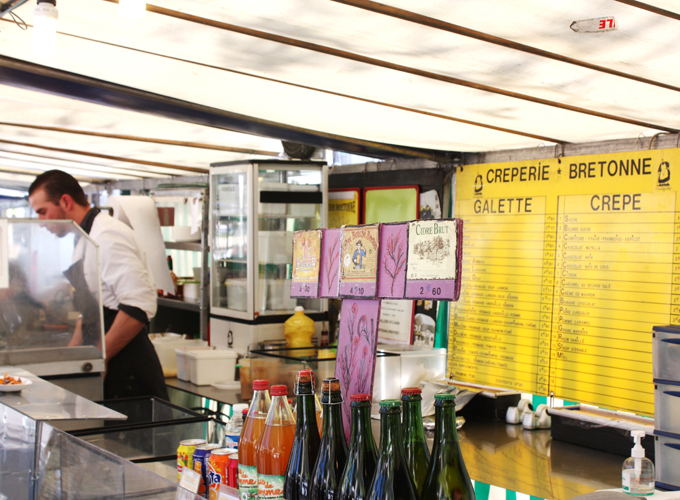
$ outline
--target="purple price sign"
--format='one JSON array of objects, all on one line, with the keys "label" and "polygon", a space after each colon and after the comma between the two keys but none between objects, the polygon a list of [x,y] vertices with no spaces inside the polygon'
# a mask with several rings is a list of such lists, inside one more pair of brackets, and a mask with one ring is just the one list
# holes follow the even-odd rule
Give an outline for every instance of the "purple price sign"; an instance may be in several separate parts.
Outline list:
[{"label": "purple price sign", "polygon": [[317,298],[318,296],[319,287],[318,283],[308,282],[303,282],[293,281],[291,285],[290,294],[290,298]]},{"label": "purple price sign", "polygon": [[415,280],[406,282],[405,298],[412,299],[420,299],[447,300],[451,301],[456,299],[456,280]]},{"label": "purple price sign", "polygon": [[341,283],[339,287],[339,294],[340,298],[354,298],[375,299],[376,295],[376,282],[364,282],[356,283],[350,282],[348,283]]}]

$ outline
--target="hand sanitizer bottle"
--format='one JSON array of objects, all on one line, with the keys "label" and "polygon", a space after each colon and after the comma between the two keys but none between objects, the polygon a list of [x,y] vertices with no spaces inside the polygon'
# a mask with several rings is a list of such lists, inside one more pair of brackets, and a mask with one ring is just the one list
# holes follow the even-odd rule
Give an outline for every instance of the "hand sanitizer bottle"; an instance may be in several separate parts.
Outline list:
[{"label": "hand sanitizer bottle", "polygon": [[636,442],[632,450],[631,457],[625,460],[622,467],[622,492],[637,496],[650,496],[654,494],[655,488],[655,476],[654,465],[649,459],[645,458],[645,451],[641,444],[641,440],[645,435],[644,431],[640,430],[630,432]]}]

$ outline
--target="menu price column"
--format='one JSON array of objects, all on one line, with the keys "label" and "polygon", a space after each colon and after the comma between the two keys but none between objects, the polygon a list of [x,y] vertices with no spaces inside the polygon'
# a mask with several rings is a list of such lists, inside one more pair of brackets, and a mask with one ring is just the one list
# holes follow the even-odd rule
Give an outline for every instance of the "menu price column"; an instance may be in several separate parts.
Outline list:
[{"label": "menu price column", "polygon": [[555,214],[546,214],[544,228],[542,277],[540,309],[538,364],[536,394],[548,396],[549,392],[549,380],[551,337],[555,275],[556,233],[556,222],[557,218]]},{"label": "menu price column", "polygon": [[674,234],[673,258],[672,288],[670,318],[670,324],[675,325],[680,325],[680,214],[676,213],[675,215]]}]

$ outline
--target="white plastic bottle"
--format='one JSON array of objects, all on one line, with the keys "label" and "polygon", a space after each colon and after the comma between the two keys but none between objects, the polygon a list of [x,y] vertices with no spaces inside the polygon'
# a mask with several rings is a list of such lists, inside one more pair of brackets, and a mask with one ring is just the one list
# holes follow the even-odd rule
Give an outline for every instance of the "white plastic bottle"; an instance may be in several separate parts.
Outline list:
[{"label": "white plastic bottle", "polygon": [[650,460],[645,457],[645,451],[641,444],[641,440],[645,435],[644,431],[639,430],[630,432],[636,442],[631,452],[631,457],[625,460],[622,467],[622,486],[623,492],[637,496],[650,496],[654,494],[655,488],[655,474],[654,465]]},{"label": "white plastic bottle", "polygon": [[235,404],[232,408],[232,415],[225,429],[225,447],[227,448],[238,449],[238,447],[240,436],[243,426],[243,417],[242,410],[248,408],[248,404]]}]

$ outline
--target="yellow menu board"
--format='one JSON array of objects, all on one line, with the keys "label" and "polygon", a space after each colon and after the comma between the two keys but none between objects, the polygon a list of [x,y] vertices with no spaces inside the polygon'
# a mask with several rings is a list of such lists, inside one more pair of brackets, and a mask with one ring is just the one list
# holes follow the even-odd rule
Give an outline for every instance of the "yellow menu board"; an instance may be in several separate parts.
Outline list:
[{"label": "yellow menu board", "polygon": [[453,379],[554,397],[647,415],[655,411],[652,378],[651,329],[654,325],[680,324],[680,213],[676,213],[679,174],[672,171],[680,160],[679,149],[668,149],[496,164],[468,165],[457,173],[456,216],[464,219],[464,232],[461,299],[451,308],[448,372]]}]

